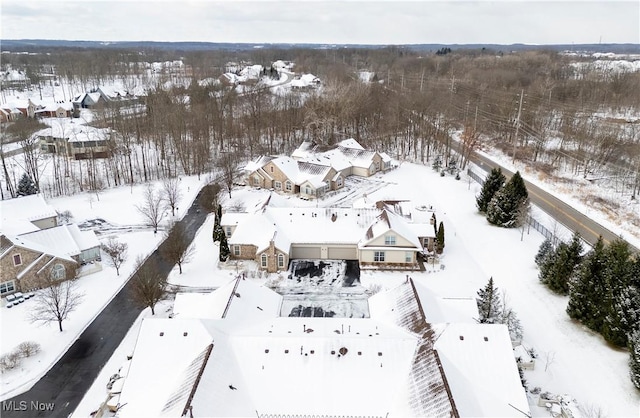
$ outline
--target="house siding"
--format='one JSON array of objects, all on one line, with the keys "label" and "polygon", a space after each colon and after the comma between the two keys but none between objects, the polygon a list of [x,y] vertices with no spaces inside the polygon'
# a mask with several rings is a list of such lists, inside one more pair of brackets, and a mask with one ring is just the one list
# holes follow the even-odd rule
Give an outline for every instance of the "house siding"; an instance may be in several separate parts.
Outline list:
[{"label": "house siding", "polygon": [[[390,229],[389,231],[379,236],[368,242],[367,242],[366,246],[387,247],[393,248],[396,247],[407,247],[414,248],[414,244],[409,241],[394,231]],[[385,237],[392,235],[396,237],[396,244],[393,246],[385,246]]]},{"label": "house siding", "polygon": [[[71,261],[62,259],[46,254],[36,264],[32,266],[34,261],[41,257],[42,253],[31,250],[21,247],[13,247],[0,261],[0,282],[16,281],[16,291],[28,291],[42,286],[43,282],[47,277],[49,267],[38,275],[38,271],[50,261],[53,260],[50,267],[59,263],[64,265],[67,273],[66,280],[75,277],[75,272],[77,264]],[[14,266],[13,257],[19,253],[23,262],[18,266]],[[27,273],[19,279],[16,278],[20,273],[31,266]]]},{"label": "house siding", "polygon": [[[230,254],[230,259],[239,260],[252,260],[256,259],[257,248],[255,245],[245,244],[229,244]],[[235,249],[236,245],[240,247],[240,254],[235,256]]]},{"label": "house siding", "polygon": [[[288,255],[284,252],[276,248],[273,241],[271,241],[269,247],[260,253],[256,254],[255,261],[257,262],[260,269],[264,269],[261,262],[262,254],[267,254],[267,264],[266,271],[269,273],[274,273],[278,271],[286,270],[288,267],[289,259]],[[283,266],[278,268],[278,257],[279,253],[283,255]]]},{"label": "house siding", "polygon": [[269,162],[262,168],[267,174],[273,178],[273,180],[270,185],[265,187],[271,188],[275,188],[275,182],[277,181],[281,182],[282,186],[278,191],[280,192],[292,194],[294,193],[294,188],[290,191],[285,191],[285,183],[288,179],[293,185],[295,182],[287,177],[273,162]]},{"label": "house siding", "polygon": [[32,223],[40,229],[46,229],[58,226],[57,223],[57,217],[48,217],[50,218],[45,218],[37,220],[31,221]]}]

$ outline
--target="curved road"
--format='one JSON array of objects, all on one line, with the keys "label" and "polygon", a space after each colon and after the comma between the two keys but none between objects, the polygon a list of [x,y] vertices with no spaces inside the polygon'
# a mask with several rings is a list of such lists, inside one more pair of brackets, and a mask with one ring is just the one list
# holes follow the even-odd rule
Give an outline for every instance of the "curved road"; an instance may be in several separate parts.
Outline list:
[{"label": "curved road", "polygon": [[[87,328],[57,363],[27,392],[2,402],[1,418],[68,417],[75,410],[83,397],[141,312],[140,307],[135,304],[131,297],[130,280]],[[184,223],[186,232],[190,243],[206,218],[207,212],[200,205],[200,192],[184,217],[180,222]],[[173,267],[162,259],[160,253],[163,243],[146,260],[156,261],[162,273],[167,276]],[[53,403],[53,410],[44,411],[32,407],[32,402],[43,403]]]},{"label": "curved road", "polygon": [[[603,241],[607,244],[621,237],[611,231],[559,199],[535,185],[525,180],[525,182],[531,202],[569,229],[573,231],[578,231],[583,239],[593,245],[595,244],[599,236],[603,236]],[[488,173],[493,168],[499,167],[508,179],[514,174],[511,171],[486,157],[473,152],[469,160]],[[459,153],[459,144],[453,143],[452,147]],[[637,252],[640,251],[629,243],[631,250]]]}]

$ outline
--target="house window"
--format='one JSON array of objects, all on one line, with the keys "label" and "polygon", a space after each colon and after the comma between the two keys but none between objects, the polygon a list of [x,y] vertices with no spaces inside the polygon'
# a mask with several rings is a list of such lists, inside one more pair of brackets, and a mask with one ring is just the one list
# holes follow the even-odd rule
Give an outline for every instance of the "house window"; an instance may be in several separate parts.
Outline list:
[{"label": "house window", "polygon": [[278,181],[275,181],[275,189],[280,190],[282,189],[282,183]]},{"label": "house window", "polygon": [[270,168],[270,172],[273,173],[274,171],[274,169],[272,165]]},{"label": "house window", "polygon": [[374,261],[377,262],[384,262],[385,260],[385,252],[383,251],[375,251],[374,254]]},{"label": "house window", "polygon": [[60,264],[56,264],[52,267],[51,272],[51,279],[54,280],[62,280],[64,279],[66,274],[64,265]]},{"label": "house window", "polygon": [[378,170],[380,169],[380,161],[375,161],[375,169]]},{"label": "house window", "polygon": [[279,253],[278,256],[278,266],[279,268],[283,268],[284,266],[284,255],[281,253]]},{"label": "house window", "polygon": [[312,194],[312,189],[308,186],[306,186],[305,189],[305,194],[310,195]]},{"label": "house window", "polygon": [[266,254],[262,254],[261,257],[261,266],[262,268],[266,268],[267,266],[267,256]]},{"label": "house window", "polygon": [[0,284],[0,294],[10,293],[15,291],[15,282],[16,281],[13,280],[1,283]]},{"label": "house window", "polygon": [[253,177],[253,182],[254,186],[259,186],[260,184],[260,178],[258,177]]},{"label": "house window", "polygon": [[338,177],[336,181],[337,187],[342,187],[343,183],[342,177],[340,177],[342,176]]},{"label": "house window", "polygon": [[292,189],[292,183],[290,181],[286,181],[285,184],[285,190],[287,191],[291,191]]},{"label": "house window", "polygon": [[405,261],[406,263],[410,263],[413,262],[413,253],[411,252],[405,252]]},{"label": "house window", "polygon": [[240,256],[240,247],[239,245],[236,245],[232,248],[234,248],[234,256]]},{"label": "house window", "polygon": [[225,233],[227,237],[230,237],[232,233],[232,229],[231,226],[226,226],[225,229]]},{"label": "house window", "polygon": [[19,254],[15,254],[13,257],[14,266],[17,266],[22,265],[21,255]]},{"label": "house window", "polygon": [[390,246],[395,246],[396,244],[396,237],[392,235],[388,235],[390,236],[385,236],[385,245]]}]

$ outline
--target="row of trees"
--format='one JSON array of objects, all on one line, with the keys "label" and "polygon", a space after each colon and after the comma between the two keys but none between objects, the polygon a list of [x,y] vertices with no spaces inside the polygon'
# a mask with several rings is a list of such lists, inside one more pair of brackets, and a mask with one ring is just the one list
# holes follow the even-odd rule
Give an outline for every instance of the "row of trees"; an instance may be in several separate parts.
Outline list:
[{"label": "row of trees", "polygon": [[616,346],[629,348],[631,375],[634,384],[640,389],[640,314],[640,257],[632,253],[627,242],[622,240],[617,240],[607,244],[600,237],[593,248],[584,254],[580,236],[576,232],[569,243],[560,243],[555,248],[549,240],[543,241],[535,260],[540,269],[539,279],[553,291],[562,295],[569,295],[569,301],[566,310],[569,316],[602,335],[606,341]]}]

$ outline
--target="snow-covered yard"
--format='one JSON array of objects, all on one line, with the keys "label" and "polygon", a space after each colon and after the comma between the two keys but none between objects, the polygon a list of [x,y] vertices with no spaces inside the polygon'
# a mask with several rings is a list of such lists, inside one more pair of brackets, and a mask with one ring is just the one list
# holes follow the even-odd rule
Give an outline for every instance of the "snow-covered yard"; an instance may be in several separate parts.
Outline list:
[{"label": "snow-covered yard", "polygon": [[[492,277],[499,289],[505,292],[508,304],[517,312],[524,328],[524,342],[538,353],[535,370],[524,372],[530,388],[538,387],[553,394],[566,394],[577,401],[585,416],[637,416],[640,395],[628,378],[628,353],[610,348],[602,339],[570,320],[565,311],[568,298],[554,295],[539,283],[533,258],[543,239],[537,232],[526,233],[521,241],[520,231],[494,228],[475,210],[475,195],[479,190],[479,185],[447,176],[442,178],[428,167],[405,163],[398,169],[383,176],[386,186],[368,195],[371,200],[396,196],[433,204],[446,229],[446,248],[440,263],[432,266],[424,272],[410,272],[410,276],[428,287],[440,296],[471,297]],[[248,278],[263,283],[286,280],[286,273],[265,276],[252,274],[256,266],[249,262],[237,268],[232,264],[221,266],[218,262],[218,247],[210,240],[214,219],[210,216],[197,235],[195,256],[180,276],[175,269],[169,278],[172,283],[185,286],[217,287],[244,271]],[[138,327],[134,326],[125,340],[77,409],[74,416],[86,417],[104,401],[107,378],[115,373],[133,349]],[[361,288],[371,290],[393,288],[406,279],[407,273],[365,270],[360,275]],[[264,191],[243,189],[234,192],[231,202],[246,199],[246,208],[262,198]],[[535,406],[538,396],[530,395],[533,416],[550,416],[546,408]],[[310,205],[315,203],[291,198],[281,200],[291,204]],[[363,197],[351,190],[345,190],[352,202]],[[316,306],[331,309],[331,305],[320,303]]]},{"label": "snow-covered yard", "polygon": [[[27,390],[64,354],[86,327],[102,310],[124,285],[132,272],[137,256],[145,257],[155,249],[162,239],[162,233],[154,234],[152,229],[144,226],[144,221],[135,206],[141,203],[144,186],[140,185],[132,188],[127,186],[108,190],[99,195],[99,199],[93,194],[85,194],[51,199],[47,202],[59,212],[69,210],[73,216],[73,221],[79,224],[85,221],[100,218],[119,228],[106,230],[98,228],[98,237],[101,241],[113,235],[119,240],[128,244],[128,257],[117,277],[115,270],[106,263],[104,255],[101,271],[81,277],[78,281],[78,290],[84,294],[82,303],[63,323],[63,332],[59,332],[57,323],[31,323],[29,319],[29,309],[36,303],[34,299],[30,299],[10,309],[4,307],[0,308],[0,319],[2,326],[0,345],[0,355],[10,352],[19,344],[26,341],[32,341],[41,345],[42,351],[34,356],[24,359],[19,367],[2,374],[0,398],[4,400]],[[203,183],[195,177],[182,177],[182,195],[177,216],[184,215]],[[169,213],[165,222],[172,218]],[[161,184],[156,184],[155,188],[160,188]]]}]

